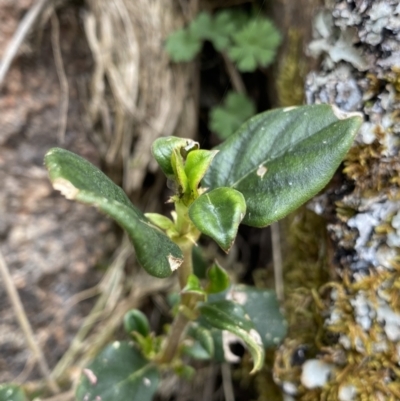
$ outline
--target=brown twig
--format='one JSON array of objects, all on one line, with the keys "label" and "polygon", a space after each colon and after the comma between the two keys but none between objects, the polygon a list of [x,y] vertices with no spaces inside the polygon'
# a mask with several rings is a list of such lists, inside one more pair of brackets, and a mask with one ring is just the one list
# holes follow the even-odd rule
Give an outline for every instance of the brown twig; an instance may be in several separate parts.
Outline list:
[{"label": "brown twig", "polygon": [[51,40],[55,64],[58,77],[60,84],[61,97],[60,104],[60,121],[58,131],[58,139],[60,144],[64,143],[65,138],[65,134],[67,123],[68,110],[69,104],[69,87],[67,78],[64,67],[60,45],[60,32],[59,21],[56,14],[53,9],[51,16],[51,24],[52,28],[51,35]]},{"label": "brown twig", "polygon": [[246,88],[240,74],[231,60],[226,53],[225,51],[221,52],[225,65],[225,67],[231,81],[233,87],[237,92],[242,94],[246,94]]},{"label": "brown twig", "polygon": [[223,384],[223,388],[225,399],[227,401],[235,401],[234,391],[232,381],[231,366],[227,363],[223,363],[221,366],[221,371]]},{"label": "brown twig", "polygon": [[5,260],[0,250],[0,274],[2,278],[17,319],[24,334],[28,345],[36,359],[40,370],[50,389],[55,394],[59,392],[60,390],[56,382],[50,377],[50,370],[43,353],[38,344],[35,338],[33,331],[26,314],[17,290],[11,276]]},{"label": "brown twig", "polygon": [[275,288],[278,300],[283,302],[284,298],[284,292],[283,269],[283,265],[281,248],[279,222],[274,222],[271,226],[272,251],[273,257],[274,272],[275,282]]},{"label": "brown twig", "polygon": [[19,24],[17,29],[14,34],[6,49],[0,64],[0,89],[4,81],[6,75],[13,61],[17,54],[20,47],[26,38],[32,27],[37,20],[46,5],[50,0],[38,0],[29,10],[25,15]]}]

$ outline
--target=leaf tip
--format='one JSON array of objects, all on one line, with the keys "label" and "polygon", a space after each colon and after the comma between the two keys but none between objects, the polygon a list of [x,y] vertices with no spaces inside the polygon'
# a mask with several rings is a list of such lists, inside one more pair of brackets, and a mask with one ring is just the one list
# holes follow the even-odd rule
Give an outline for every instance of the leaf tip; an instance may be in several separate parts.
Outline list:
[{"label": "leaf tip", "polygon": [[180,267],[183,262],[183,259],[175,257],[171,254],[169,254],[168,257],[168,262],[172,272],[173,271],[177,270]]},{"label": "leaf tip", "polygon": [[71,199],[71,200],[75,199],[78,193],[79,193],[79,189],[74,186],[71,182],[63,178],[59,177],[54,180],[52,184],[53,184],[54,189],[60,191],[62,195],[64,195],[67,199]]}]

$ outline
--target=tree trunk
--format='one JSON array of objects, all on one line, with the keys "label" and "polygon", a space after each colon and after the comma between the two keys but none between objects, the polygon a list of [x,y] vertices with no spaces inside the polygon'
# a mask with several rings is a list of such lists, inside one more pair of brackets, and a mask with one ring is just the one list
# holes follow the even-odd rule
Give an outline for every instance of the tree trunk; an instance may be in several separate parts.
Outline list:
[{"label": "tree trunk", "polygon": [[306,103],[331,103],[346,111],[362,112],[365,121],[352,148],[330,186],[309,204],[310,208],[326,219],[328,238],[326,244],[322,240],[323,236],[315,237],[315,227],[320,227],[321,221],[313,222],[308,214],[294,216],[292,230],[288,233],[297,261],[291,260],[287,277],[300,285],[288,295],[289,337],[279,351],[275,361],[275,377],[287,395],[300,400],[400,400],[400,355],[399,250],[400,244],[399,137],[400,131],[398,105],[400,68],[400,8],[397,1],[338,1],[328,1],[314,21],[314,38],[309,47],[311,53],[321,58],[320,68],[306,76]]}]

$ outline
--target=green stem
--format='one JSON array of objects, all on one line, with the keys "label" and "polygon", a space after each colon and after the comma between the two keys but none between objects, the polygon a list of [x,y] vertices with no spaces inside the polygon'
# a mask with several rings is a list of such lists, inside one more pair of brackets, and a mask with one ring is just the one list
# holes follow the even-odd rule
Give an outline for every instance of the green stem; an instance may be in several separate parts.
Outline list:
[{"label": "green stem", "polygon": [[[177,229],[181,236],[174,240],[181,250],[183,254],[183,263],[178,269],[178,277],[181,290],[184,289],[187,284],[189,276],[193,273],[192,250],[194,245],[193,241],[196,241],[201,234],[193,225],[188,216],[188,207],[182,203],[178,202],[175,205],[177,216]],[[197,303],[196,297],[191,294],[182,294],[181,297],[179,312],[175,317],[169,333],[167,337],[160,355],[157,359],[159,363],[168,364],[173,360],[177,353],[183,336],[190,319],[187,312],[193,311]],[[188,239],[189,235],[193,240]]]},{"label": "green stem", "polygon": [[186,286],[189,276],[193,273],[192,254],[193,244],[187,241],[183,242],[185,243],[180,244],[178,243],[182,251],[183,255],[183,259],[184,259],[182,264],[178,269],[178,275],[180,287],[182,289]]},{"label": "green stem", "polygon": [[162,352],[158,360],[161,364],[167,364],[171,362],[174,358],[177,352],[183,335],[187,325],[189,323],[189,319],[180,311],[176,316],[171,327],[168,337]]}]

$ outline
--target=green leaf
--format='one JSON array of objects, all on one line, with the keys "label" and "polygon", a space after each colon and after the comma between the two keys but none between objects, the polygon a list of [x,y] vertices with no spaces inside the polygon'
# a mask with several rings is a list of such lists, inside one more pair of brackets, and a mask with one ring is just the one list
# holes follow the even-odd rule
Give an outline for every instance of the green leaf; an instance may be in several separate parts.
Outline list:
[{"label": "green leaf", "polygon": [[234,92],[229,92],[224,101],[222,106],[217,106],[211,110],[210,119],[210,129],[216,133],[222,139],[226,139],[238,129],[244,121],[254,115],[256,111],[254,103],[246,95]]},{"label": "green leaf", "polygon": [[239,32],[233,34],[233,45],[229,48],[228,55],[236,63],[239,70],[243,72],[253,72],[258,66],[265,67],[269,65],[274,59],[276,54],[277,48],[281,41],[281,36],[271,21],[264,18],[251,19]]},{"label": "green leaf", "polygon": [[195,294],[200,298],[203,300],[205,299],[206,295],[205,291],[202,288],[199,280],[194,274],[190,274],[188,278],[186,286],[181,290],[181,294],[187,294],[185,293]]},{"label": "green leaf", "polygon": [[264,361],[264,350],[261,338],[259,334],[255,329],[253,324],[246,316],[245,310],[238,304],[228,300],[216,301],[218,302],[204,304],[199,307],[202,316],[209,325],[221,330],[226,330],[232,333],[244,341],[248,348],[253,358],[253,369],[251,373],[253,373],[261,369]]},{"label": "green leaf", "polygon": [[0,401],[27,401],[27,399],[24,393],[24,392],[20,386],[12,384],[0,384]]},{"label": "green leaf", "polygon": [[214,342],[211,334],[209,330],[201,326],[196,323],[192,323],[188,330],[188,336],[194,339],[196,341],[191,345],[185,345],[183,351],[187,355],[195,359],[200,360],[208,360],[213,357],[214,353]]},{"label": "green leaf", "polygon": [[238,227],[244,216],[246,211],[246,203],[241,193],[231,188],[218,188],[202,195],[193,202],[189,208],[189,216],[198,230],[214,239],[223,250],[228,252],[233,243],[237,233]]},{"label": "green leaf", "polygon": [[69,199],[74,199],[83,203],[95,206],[101,211],[114,219],[120,226],[126,230],[135,248],[137,258],[142,267],[150,274],[157,277],[167,277],[182,263],[183,259],[182,253],[178,246],[159,230],[155,228],[139,209],[132,205],[124,191],[93,165],[84,159],[68,151],[58,148],[52,148],[45,157],[45,163],[54,187]]},{"label": "green leaf", "polygon": [[148,218],[151,223],[165,231],[171,230],[175,230],[175,225],[173,221],[169,218],[163,215],[156,213],[145,213],[145,217]]},{"label": "green leaf", "polygon": [[189,29],[180,29],[170,34],[167,39],[166,44],[166,50],[170,57],[172,61],[177,62],[188,62],[193,60],[200,51],[202,46],[202,40]]},{"label": "green leaf", "polygon": [[114,342],[103,350],[83,372],[78,386],[76,392],[77,401],[152,401],[159,382],[159,373],[155,366],[145,359],[134,346],[126,342]]},{"label": "green leaf", "polygon": [[225,12],[220,12],[213,16],[206,12],[200,12],[190,25],[189,30],[196,36],[204,40],[208,40],[212,43],[216,50],[221,51],[227,48],[231,41],[230,37],[235,31],[235,24],[230,17],[229,13]]},{"label": "green leaf", "polygon": [[218,293],[224,291],[229,288],[230,284],[230,278],[226,270],[221,267],[216,261],[208,270],[207,273],[208,283],[206,289],[206,293],[211,294]]},{"label": "green leaf", "polygon": [[265,349],[275,347],[285,338],[287,330],[287,324],[280,310],[280,305],[273,290],[259,289],[251,286],[237,285],[229,291],[229,298],[241,304],[247,314],[253,323],[257,331],[261,336],[261,338]]},{"label": "green leaf", "polygon": [[188,183],[190,188],[197,193],[197,189],[200,183],[211,163],[218,151],[200,150],[192,150],[187,156],[185,166],[185,172],[187,177]]},{"label": "green leaf", "polygon": [[233,188],[241,192],[245,198],[247,210],[243,223],[251,226],[262,227],[282,218],[318,193],[329,181],[353,142],[355,136],[362,122],[360,115],[356,113],[346,114],[328,105],[313,105],[273,110],[257,115],[241,126],[237,132],[217,148],[220,152],[215,157],[203,180],[202,185],[209,188],[228,187]]},{"label": "green leaf", "polygon": [[152,145],[152,152],[154,157],[159,165],[161,169],[164,173],[169,179],[175,179],[174,172],[171,159],[174,149],[178,149],[190,147],[191,148],[200,146],[198,143],[190,139],[171,136],[169,137],[162,137],[155,140]]},{"label": "green leaf", "polygon": [[182,156],[180,150],[176,148],[176,149],[173,150],[171,158],[171,162],[178,187],[180,192],[182,193],[186,193],[188,188],[188,180],[185,171],[184,165],[184,161]]},{"label": "green leaf", "polygon": [[147,336],[150,332],[150,328],[148,320],[146,316],[141,311],[136,309],[132,309],[127,312],[124,316],[123,323],[124,321],[124,328],[127,333],[130,334],[133,332],[137,332],[143,336]]}]

